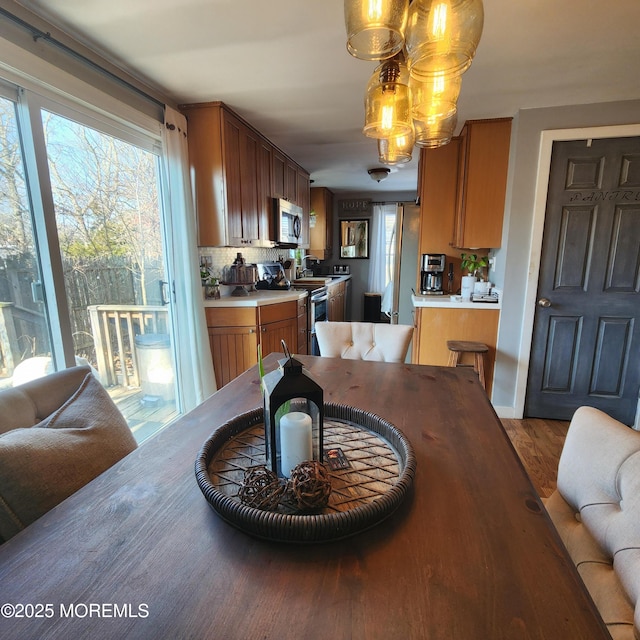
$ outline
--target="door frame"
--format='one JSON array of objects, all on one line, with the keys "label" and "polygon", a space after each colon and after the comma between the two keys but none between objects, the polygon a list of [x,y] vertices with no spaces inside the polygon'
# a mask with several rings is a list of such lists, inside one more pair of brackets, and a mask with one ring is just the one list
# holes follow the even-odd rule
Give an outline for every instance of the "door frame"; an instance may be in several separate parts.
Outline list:
[{"label": "door frame", "polygon": [[[519,418],[523,417],[529,369],[539,276],[551,161],[553,143],[557,141],[633,137],[640,137],[640,124],[619,125],[548,130],[542,130],[540,137],[531,236],[528,260],[529,268],[524,299],[525,308],[518,359],[519,363],[516,385],[515,413]],[[640,400],[637,408],[634,428],[640,429]]]}]

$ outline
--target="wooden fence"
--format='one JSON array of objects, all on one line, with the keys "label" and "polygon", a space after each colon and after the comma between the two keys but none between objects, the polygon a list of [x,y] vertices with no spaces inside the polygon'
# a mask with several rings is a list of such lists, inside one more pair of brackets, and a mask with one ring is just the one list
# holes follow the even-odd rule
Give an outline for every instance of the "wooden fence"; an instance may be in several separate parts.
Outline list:
[{"label": "wooden fence", "polygon": [[[147,262],[143,270],[136,264],[125,258],[65,260],[63,264],[68,308],[70,315],[75,354],[88,360],[111,385],[118,380],[134,383],[138,380],[135,350],[128,337],[150,332],[150,326],[166,327],[166,308],[162,308],[162,296],[159,284],[164,277],[160,262]],[[33,282],[33,274],[37,273],[32,256],[23,255],[0,259],[0,377],[10,377],[16,365],[30,357],[50,354],[48,326],[43,303],[38,300],[38,284]],[[106,352],[113,355],[115,363],[100,362]],[[96,313],[100,319],[96,325],[90,308],[99,309]]]}]

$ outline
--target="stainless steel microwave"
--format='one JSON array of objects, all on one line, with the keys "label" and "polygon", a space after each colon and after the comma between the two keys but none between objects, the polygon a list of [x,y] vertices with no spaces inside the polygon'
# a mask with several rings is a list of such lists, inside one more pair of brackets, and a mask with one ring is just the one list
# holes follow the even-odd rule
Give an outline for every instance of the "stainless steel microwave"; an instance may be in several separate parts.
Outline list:
[{"label": "stainless steel microwave", "polygon": [[281,245],[293,245],[297,246],[300,242],[302,229],[302,218],[303,212],[302,208],[295,204],[283,199],[275,199],[276,219],[276,229],[277,231],[276,242]]}]

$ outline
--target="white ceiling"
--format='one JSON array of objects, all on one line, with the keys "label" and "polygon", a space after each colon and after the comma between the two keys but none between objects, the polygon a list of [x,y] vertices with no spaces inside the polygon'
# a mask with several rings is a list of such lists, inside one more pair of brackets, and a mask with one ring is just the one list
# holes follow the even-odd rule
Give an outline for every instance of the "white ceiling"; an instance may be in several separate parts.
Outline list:
[{"label": "white ceiling", "polygon": [[[415,191],[418,151],[409,164],[393,170],[388,179],[378,185],[367,176],[367,169],[378,165],[376,142],[362,136],[364,87],[376,64],[354,59],[346,51],[342,0],[19,0],[22,4],[178,103],[222,100],[311,173],[315,186],[327,186],[337,193],[400,191]],[[640,36],[640,0],[484,0],[484,32],[472,67],[465,73],[458,106],[459,124],[468,119],[514,116],[519,109],[600,102],[640,98]]]}]

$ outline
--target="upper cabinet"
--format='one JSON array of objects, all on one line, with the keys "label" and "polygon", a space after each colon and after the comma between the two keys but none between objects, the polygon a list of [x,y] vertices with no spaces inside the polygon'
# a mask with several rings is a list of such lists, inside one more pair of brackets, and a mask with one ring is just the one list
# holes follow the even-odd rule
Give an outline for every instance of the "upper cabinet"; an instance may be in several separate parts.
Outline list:
[{"label": "upper cabinet", "polygon": [[189,157],[197,215],[200,246],[270,247],[274,245],[275,237],[273,199],[283,197],[302,206],[308,234],[300,246],[308,246],[309,174],[290,159],[259,133],[221,102],[184,105],[180,107],[188,119]]},{"label": "upper cabinet", "polygon": [[457,178],[457,194],[452,246],[458,248],[500,248],[502,234],[511,128],[511,118],[500,119],[467,121],[461,131]]},{"label": "upper cabinet", "polygon": [[332,252],[333,228],[333,193],[326,188],[322,187],[310,188],[310,194],[311,200],[310,207],[310,211],[313,215],[310,216],[310,231],[309,252],[322,260],[331,258]]},{"label": "upper cabinet", "polygon": [[299,246],[308,250],[310,242],[310,178],[308,173],[298,167],[296,174],[296,183],[297,187],[296,194],[296,202],[303,210],[301,233]]},{"label": "upper cabinet", "polygon": [[452,243],[456,211],[457,189],[457,177],[460,143],[460,138],[453,138],[449,144],[435,148],[423,148],[420,152],[420,172],[421,178],[419,186],[421,218],[420,231],[420,253],[447,253]]}]

